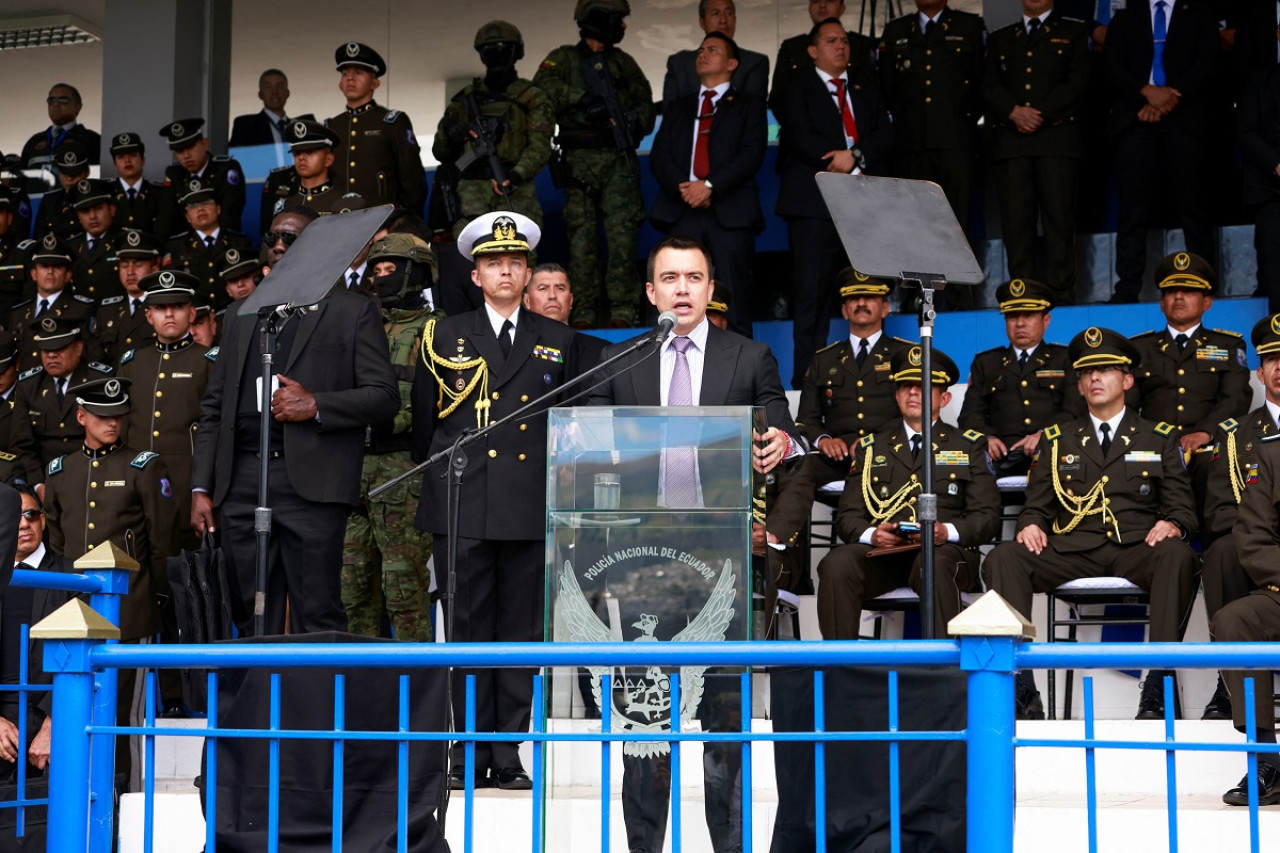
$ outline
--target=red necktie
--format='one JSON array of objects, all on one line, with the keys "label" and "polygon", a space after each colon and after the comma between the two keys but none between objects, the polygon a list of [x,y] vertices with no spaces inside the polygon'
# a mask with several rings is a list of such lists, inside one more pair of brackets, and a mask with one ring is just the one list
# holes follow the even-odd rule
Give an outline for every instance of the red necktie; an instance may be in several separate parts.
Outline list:
[{"label": "red necktie", "polygon": [[832,81],[836,87],[836,94],[840,104],[840,108],[845,134],[856,144],[858,140],[857,126],[850,106],[845,94],[845,81],[837,78]]},{"label": "red necktie", "polygon": [[709,175],[710,168],[709,157],[709,140],[714,112],[713,104],[714,90],[708,90],[704,93],[700,112],[697,118],[697,132],[693,165],[693,172],[696,178],[704,181]]}]

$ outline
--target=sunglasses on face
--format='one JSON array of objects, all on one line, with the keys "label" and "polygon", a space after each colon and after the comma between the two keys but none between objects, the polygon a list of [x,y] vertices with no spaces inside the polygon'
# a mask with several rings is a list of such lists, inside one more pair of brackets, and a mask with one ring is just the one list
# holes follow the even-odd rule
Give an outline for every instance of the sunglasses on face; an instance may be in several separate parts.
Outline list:
[{"label": "sunglasses on face", "polygon": [[22,511],[21,514],[22,519],[29,521],[33,521],[44,516],[43,510],[37,509],[28,509]]},{"label": "sunglasses on face", "polygon": [[71,98],[67,96],[50,96],[46,98],[47,105],[55,105],[53,104],[65,105],[71,103]]},{"label": "sunglasses on face", "polygon": [[292,246],[299,236],[298,232],[282,231],[268,231],[263,236],[264,243],[269,246],[274,246],[279,241],[283,241],[286,247]]}]

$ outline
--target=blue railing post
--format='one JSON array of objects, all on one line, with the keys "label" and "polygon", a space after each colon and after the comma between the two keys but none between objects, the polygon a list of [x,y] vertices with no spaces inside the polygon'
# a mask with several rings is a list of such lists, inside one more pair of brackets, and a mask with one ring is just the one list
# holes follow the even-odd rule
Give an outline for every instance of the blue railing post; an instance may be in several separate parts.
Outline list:
[{"label": "blue railing post", "polygon": [[[48,819],[48,848],[54,851],[80,851],[99,846],[101,842],[90,841],[90,729],[94,691],[90,649],[106,640],[119,639],[118,629],[76,598],[30,629],[30,638],[44,641],[44,667],[53,677],[53,702]],[[104,828],[109,848],[111,827]],[[92,838],[97,838],[104,830],[96,828]]]},{"label": "blue railing post", "polygon": [[[125,552],[109,542],[93,549],[75,562],[76,570],[98,581],[102,589],[90,596],[90,606],[111,625],[119,625],[122,598],[128,593],[131,573],[139,570],[139,564]],[[90,818],[94,827],[105,827],[94,839],[90,853],[110,853],[114,836],[114,811],[115,743],[112,735],[93,735],[91,746],[91,765],[89,769],[90,795]],[[113,726],[116,722],[118,670],[112,666],[95,673],[91,722],[94,727]]]},{"label": "blue railing post", "polygon": [[989,592],[949,623],[948,631],[959,638],[961,669],[969,673],[967,689],[967,853],[1013,853],[1016,796],[1015,775],[1015,694],[1016,650],[1023,637],[1033,635],[1035,629],[995,592]]}]

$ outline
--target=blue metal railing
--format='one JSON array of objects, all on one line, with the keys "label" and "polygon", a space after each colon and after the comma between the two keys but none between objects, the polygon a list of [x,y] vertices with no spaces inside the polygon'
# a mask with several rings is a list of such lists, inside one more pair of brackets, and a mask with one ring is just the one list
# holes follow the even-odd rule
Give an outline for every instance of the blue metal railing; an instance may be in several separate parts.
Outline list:
[{"label": "blue metal railing", "polygon": [[[146,738],[144,850],[153,850],[155,707],[149,704],[144,727],[102,723],[92,712],[95,674],[123,668],[209,667],[209,696],[218,696],[218,669],[377,668],[399,670],[452,667],[798,666],[815,667],[813,731],[751,731],[749,676],[744,675],[741,730],[730,732],[681,732],[677,713],[670,733],[619,731],[606,702],[600,732],[550,732],[539,718],[524,739],[533,742],[535,775],[546,744],[584,742],[601,745],[601,850],[609,850],[611,743],[666,740],[671,748],[671,778],[678,781],[682,743],[738,743],[743,752],[743,850],[752,851],[750,762],[754,743],[814,743],[816,826],[826,826],[825,780],[828,745],[846,742],[885,742],[889,749],[890,817],[894,851],[901,850],[900,744],[964,740],[967,750],[968,799],[967,848],[972,853],[1008,853],[1013,850],[1015,801],[1014,760],[1016,748],[1051,747],[1085,752],[1090,851],[1098,848],[1096,753],[1098,749],[1156,750],[1166,753],[1169,851],[1179,850],[1174,753],[1187,750],[1247,752],[1251,776],[1259,753],[1277,751],[1276,745],[1178,742],[1174,738],[1172,696],[1167,696],[1163,739],[1148,741],[1096,740],[1092,680],[1085,679],[1084,738],[1017,738],[1014,719],[1014,672],[1019,668],[1190,668],[1275,669],[1280,662],[1273,644],[1021,644],[1011,637],[964,637],[957,641],[592,644],[429,644],[133,646],[82,640],[47,641],[45,664],[54,674],[55,703],[50,850],[110,850],[111,828],[95,821],[86,841],[90,807],[101,798],[93,782],[114,753],[90,746],[115,736],[140,735]],[[468,679],[463,733],[410,730],[408,677],[399,679],[398,724],[395,731],[351,731],[345,727],[343,676],[335,676],[333,730],[282,728],[280,675],[271,676],[269,729],[223,728],[212,701],[207,729],[164,729],[163,736],[227,739],[255,738],[269,740],[271,795],[267,851],[279,849],[279,746],[286,741],[331,741],[334,758],[333,847],[340,850],[342,826],[342,754],[347,742],[383,741],[397,744],[397,849],[408,849],[408,749],[414,743],[462,740],[470,767],[476,743],[511,740],[511,733],[476,733],[474,682]],[[827,731],[822,668],[871,667],[951,667],[968,673],[967,725],[963,731],[903,731],[899,725],[897,672],[889,675],[889,722],[885,731]],[[214,848],[217,807],[217,750],[207,750],[205,818],[209,850]],[[463,849],[473,850],[475,803],[471,778],[463,791]],[[541,786],[535,783],[530,850],[540,850],[544,830]],[[681,808],[679,795],[671,799],[672,850],[681,851]],[[1259,850],[1256,790],[1249,811],[1252,850]],[[542,709],[543,681],[535,679],[535,709]],[[678,708],[678,679],[672,679],[672,708]],[[816,850],[826,851],[825,833],[817,833]]]}]

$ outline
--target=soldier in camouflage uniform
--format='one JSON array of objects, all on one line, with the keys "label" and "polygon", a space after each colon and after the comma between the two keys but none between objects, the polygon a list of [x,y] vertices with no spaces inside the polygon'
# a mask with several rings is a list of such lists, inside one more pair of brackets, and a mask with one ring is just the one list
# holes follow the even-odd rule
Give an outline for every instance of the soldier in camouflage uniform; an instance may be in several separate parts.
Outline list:
[{"label": "soldier in camouflage uniform", "polygon": [[486,68],[485,78],[478,78],[450,101],[441,120],[433,144],[433,155],[442,163],[453,164],[471,148],[477,117],[470,112],[471,97],[482,116],[493,125],[493,136],[506,179],[501,188],[485,156],[476,158],[462,173],[456,188],[459,204],[452,227],[455,239],[468,222],[480,214],[501,209],[522,213],[541,225],[543,220],[533,180],[550,158],[550,140],[554,131],[555,115],[545,94],[529,81],[517,76],[514,64],[524,57],[523,36],[515,26],[504,21],[491,21],[477,31],[474,46]]},{"label": "soldier in camouflage uniform", "polygon": [[382,305],[392,364],[397,373],[402,406],[393,421],[368,430],[363,468],[361,502],[348,519],[342,569],[342,596],[350,632],[370,636],[381,636],[381,615],[384,607],[398,640],[426,642],[432,639],[427,561],[431,554],[432,536],[413,526],[422,480],[414,476],[376,499],[368,498],[369,489],[414,467],[410,455],[412,440],[412,376],[424,324],[432,314],[421,293],[435,278],[436,260],[428,245],[410,234],[395,233],[375,242],[367,260],[372,273],[372,287]]},{"label": "soldier in camouflage uniform", "polygon": [[[609,325],[618,328],[636,323],[640,280],[636,273],[637,231],[647,212],[640,191],[640,176],[635,149],[654,126],[655,112],[651,87],[633,58],[615,47],[625,32],[624,18],[631,13],[627,0],[578,0],[574,15],[580,29],[581,41],[554,49],[542,63],[533,81],[550,98],[560,129],[559,144],[564,153],[565,220],[569,236],[570,276],[578,293],[572,319],[576,327],[595,325],[607,293]],[[607,253],[603,287],[598,259],[597,230],[604,230]],[[622,121],[614,119],[602,91],[613,90]],[[588,69],[606,72],[594,77],[598,86],[589,86]]]}]

